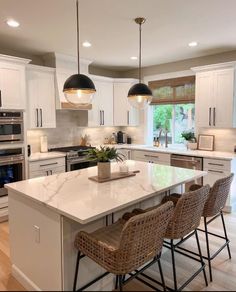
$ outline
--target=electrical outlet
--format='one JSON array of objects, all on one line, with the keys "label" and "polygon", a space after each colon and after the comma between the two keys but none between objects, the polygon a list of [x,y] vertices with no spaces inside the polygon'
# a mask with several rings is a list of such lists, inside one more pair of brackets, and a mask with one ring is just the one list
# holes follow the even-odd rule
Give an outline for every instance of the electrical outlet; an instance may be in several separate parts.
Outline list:
[{"label": "electrical outlet", "polygon": [[40,227],[39,227],[35,225],[34,224],[35,238],[35,242],[39,244],[40,242]]}]

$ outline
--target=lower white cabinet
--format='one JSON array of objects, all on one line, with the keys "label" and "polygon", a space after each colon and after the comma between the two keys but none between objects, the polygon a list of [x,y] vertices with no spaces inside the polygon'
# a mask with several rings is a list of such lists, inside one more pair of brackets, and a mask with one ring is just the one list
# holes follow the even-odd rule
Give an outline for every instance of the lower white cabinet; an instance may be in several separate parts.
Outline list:
[{"label": "lower white cabinet", "polygon": [[[235,159],[231,160],[233,161],[228,160],[214,159],[205,158],[203,161],[203,165],[204,171],[207,171],[208,175],[204,176],[203,181],[204,185],[208,184],[212,187],[217,180],[225,177],[230,175],[231,173],[236,171],[235,166]],[[226,212],[231,212],[231,196],[235,193],[236,189],[236,179],[234,179],[232,184],[231,191],[231,192],[228,198],[225,209]]]},{"label": "lower white cabinet", "polygon": [[63,157],[61,158],[56,158],[44,160],[29,162],[29,178],[34,178],[39,177],[48,176],[61,173],[64,173],[66,170],[65,158]]},{"label": "lower white cabinet", "polygon": [[133,150],[131,155],[133,160],[140,161],[148,162],[151,163],[155,163],[165,165],[170,165],[170,161],[171,157],[170,154],[154,152],[151,151]]}]

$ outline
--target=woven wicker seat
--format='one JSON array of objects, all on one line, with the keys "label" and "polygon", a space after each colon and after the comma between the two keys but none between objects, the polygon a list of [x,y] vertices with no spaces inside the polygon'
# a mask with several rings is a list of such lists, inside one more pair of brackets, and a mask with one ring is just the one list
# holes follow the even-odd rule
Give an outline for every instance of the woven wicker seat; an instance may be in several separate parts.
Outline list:
[{"label": "woven wicker seat", "polygon": [[[211,261],[227,246],[229,258],[231,259],[231,254],[229,244],[230,242],[228,238],[225,224],[224,219],[223,209],[225,205],[230,192],[231,185],[235,174],[232,174],[216,181],[213,186],[210,190],[209,195],[204,208],[202,215],[204,218],[204,230],[198,229],[201,231],[205,232],[206,238],[207,252],[207,256],[203,257],[208,260],[210,278],[211,282],[213,280],[212,273]],[[219,235],[208,231],[208,225],[213,221],[219,217],[221,216],[224,233],[224,237]],[[225,244],[218,249],[212,256],[210,252],[209,239],[209,234],[225,240]],[[192,185],[190,189],[195,190],[199,189],[202,186],[196,185]],[[208,217],[214,217],[207,221]]]},{"label": "woven wicker seat", "polygon": [[[107,271],[119,276],[129,274],[142,266],[160,254],[162,249],[164,235],[166,231],[167,225],[173,214],[173,203],[168,202],[157,209],[134,216],[127,221],[121,219],[116,223],[98,230],[92,233],[80,232],[76,235],[75,246],[79,252],[93,260]],[[74,290],[76,290],[77,274],[76,272],[75,277]]]},{"label": "woven wicker seat", "polygon": [[[174,281],[174,289],[178,291],[175,263],[175,259],[174,252],[182,249],[179,245],[195,234],[199,253],[196,255],[200,258],[201,264],[201,268],[187,281],[179,288],[181,290],[203,270],[206,286],[207,284],[207,280],[205,270],[205,265],[203,261],[202,255],[197,232],[197,229],[200,224],[201,216],[207,199],[209,194],[210,187],[208,185],[187,193],[182,195],[174,194],[163,198],[162,203],[173,202],[175,206],[174,212],[173,216],[169,222],[165,235],[165,238],[170,239],[170,246],[172,254],[173,271]],[[136,214],[140,211],[136,208],[133,212],[129,214],[129,217],[132,217],[132,213]],[[181,239],[176,245],[173,241],[177,239]],[[169,247],[169,245],[166,241],[165,247]],[[145,210],[140,210],[141,213],[145,212]],[[185,237],[186,235],[186,239],[183,239]]]}]

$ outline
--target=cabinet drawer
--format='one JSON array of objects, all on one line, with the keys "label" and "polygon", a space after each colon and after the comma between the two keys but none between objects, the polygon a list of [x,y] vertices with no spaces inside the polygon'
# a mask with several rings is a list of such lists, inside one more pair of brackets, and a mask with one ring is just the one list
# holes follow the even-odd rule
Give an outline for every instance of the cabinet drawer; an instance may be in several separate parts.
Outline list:
[{"label": "cabinet drawer", "polygon": [[64,173],[66,170],[65,171],[65,166],[59,166],[61,167],[52,168],[47,170],[43,170],[33,171],[29,173],[29,178],[33,178],[40,177],[48,176],[56,174]]},{"label": "cabinet drawer", "polygon": [[56,158],[44,160],[39,161],[29,162],[29,172],[38,171],[51,170],[49,169],[57,168],[63,166],[65,166],[65,158],[63,157],[61,158]]},{"label": "cabinet drawer", "polygon": [[226,160],[212,159],[204,159],[204,170],[212,170],[210,169],[222,171],[223,170],[230,171],[231,169],[231,161]]},{"label": "cabinet drawer", "polygon": [[141,151],[135,150],[137,151],[132,151],[132,158],[135,160],[145,161],[150,162],[148,161],[155,163],[159,163],[163,162],[165,164],[170,165],[170,154],[160,153],[148,151]]}]

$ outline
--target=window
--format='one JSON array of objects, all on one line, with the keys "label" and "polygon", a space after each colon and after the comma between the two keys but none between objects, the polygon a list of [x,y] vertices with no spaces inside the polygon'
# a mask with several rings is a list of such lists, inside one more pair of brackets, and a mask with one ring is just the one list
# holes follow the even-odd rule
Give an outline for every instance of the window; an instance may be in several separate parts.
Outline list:
[{"label": "window", "polygon": [[168,142],[172,144],[176,144],[183,143],[184,139],[180,136],[182,132],[188,130],[193,130],[194,132],[195,122],[195,76],[187,76],[185,77],[175,78],[163,80],[153,81],[149,83],[149,85],[153,92],[154,97],[152,101],[153,115],[153,137],[160,137],[160,142],[164,144],[165,138],[165,132],[168,131]]},{"label": "window", "polygon": [[184,139],[181,137],[181,133],[186,130],[194,130],[195,126],[195,106],[193,102],[188,104],[178,104],[156,105],[153,106],[153,137],[160,137],[160,142],[164,144],[165,138],[165,131],[168,130],[168,143],[173,144],[178,144],[183,143]]}]

